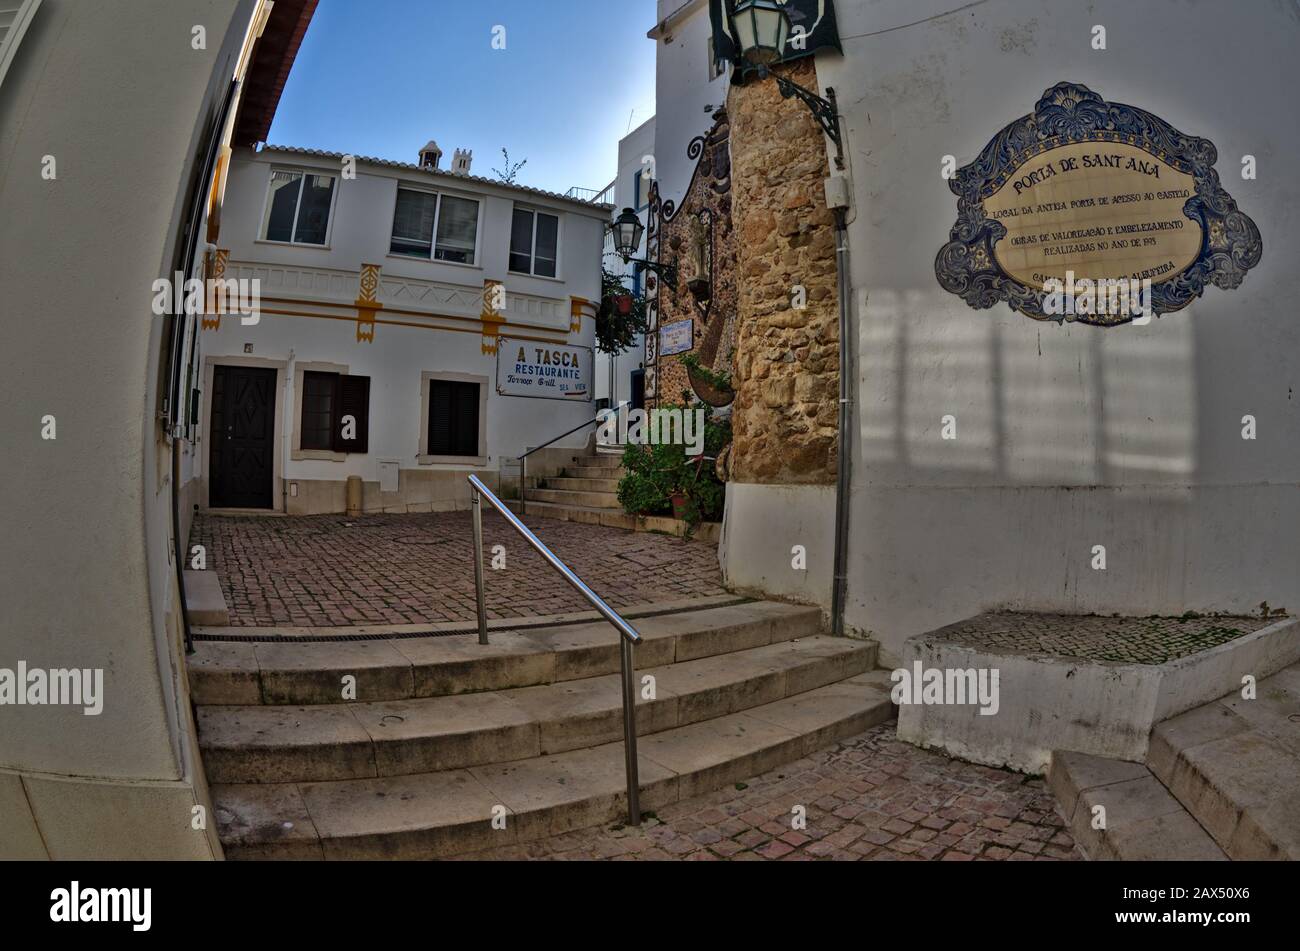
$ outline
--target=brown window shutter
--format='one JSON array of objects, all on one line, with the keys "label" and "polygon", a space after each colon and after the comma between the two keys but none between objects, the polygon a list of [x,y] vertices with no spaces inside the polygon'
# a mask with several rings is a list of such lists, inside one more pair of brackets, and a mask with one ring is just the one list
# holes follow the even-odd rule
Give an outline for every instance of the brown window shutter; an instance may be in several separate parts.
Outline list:
[{"label": "brown window shutter", "polygon": [[[368,433],[369,395],[370,377],[345,375],[340,377],[339,396],[336,404],[338,408],[334,426],[334,451],[348,453],[368,453]],[[355,438],[351,440],[343,440],[343,416],[352,415],[356,421]]]}]

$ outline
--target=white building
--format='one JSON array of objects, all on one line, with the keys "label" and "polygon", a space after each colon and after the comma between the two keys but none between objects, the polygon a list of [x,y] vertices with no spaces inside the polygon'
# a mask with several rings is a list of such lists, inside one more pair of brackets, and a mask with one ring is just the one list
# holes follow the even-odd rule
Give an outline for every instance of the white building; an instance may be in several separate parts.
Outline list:
[{"label": "white building", "polygon": [[[619,142],[617,177],[614,184],[615,216],[625,207],[632,207],[648,229],[650,184],[656,181],[662,201],[680,202],[696,165],[686,152],[690,141],[708,131],[713,124],[713,113],[726,103],[730,69],[715,58],[707,0],[657,0],[657,21],[646,37],[656,43],[656,101],[666,105],[660,114],[639,125]],[[598,353],[596,393],[614,406],[625,402],[638,407],[643,402],[645,346],[640,336],[632,348],[615,358]],[[632,265],[625,267],[607,244],[606,266],[615,273],[625,273],[635,297],[644,293],[644,276]],[[647,236],[643,238],[635,256],[645,257]]]},{"label": "white building", "polygon": [[662,200],[680,203],[693,173],[696,161],[688,157],[687,148],[692,139],[707,132],[713,125],[713,112],[725,105],[729,87],[730,65],[716,61],[714,54],[708,0],[658,0],[658,23],[647,35],[656,45],[656,94],[657,112],[654,136],[655,177]]},{"label": "white building", "polygon": [[[648,225],[650,193],[650,185],[653,180],[656,119],[652,117],[620,140],[618,150],[618,172],[614,184],[613,202],[616,216],[625,207],[632,207],[644,225]],[[632,345],[625,353],[614,356],[598,352],[596,360],[597,369],[596,390],[598,398],[607,399],[610,406],[627,403],[640,408],[643,398],[644,339],[640,334]],[[645,273],[634,264],[625,264],[613,250],[612,237],[607,239],[604,251],[605,269],[626,276],[626,285],[636,298],[642,296],[645,288]],[[645,258],[645,236],[634,257]]]},{"label": "white building", "polygon": [[[846,159],[848,179],[853,411],[845,627],[875,636],[891,664],[907,637],[992,609],[1109,614],[1248,613],[1300,601],[1300,500],[1295,381],[1300,363],[1293,303],[1300,188],[1294,175],[1266,159],[1300,150],[1295,108],[1297,23],[1292,11],[1273,4],[1093,3],[932,0],[905,4],[836,0],[842,52],[816,53],[817,93],[837,90]],[[1263,257],[1237,288],[1209,286],[1184,309],[1148,321],[1109,327],[1032,320],[1001,303],[976,311],[936,281],[936,254],[949,238],[958,207],[943,165],[966,166],[1008,123],[1033,112],[1040,96],[1062,81],[1084,85],[1108,101],[1148,110],[1184,133],[1213,142],[1222,184],[1263,235]],[[729,583],[830,606],[835,516],[834,486],[731,485],[722,550]],[[669,115],[692,112],[661,95],[657,103],[660,170],[667,168]],[[1176,68],[1193,48],[1206,52],[1216,69]],[[790,550],[796,543],[808,549],[807,571],[791,571]],[[661,78],[669,48],[660,47]]]},{"label": "white building", "polygon": [[[364,511],[434,511],[468,504],[467,472],[476,472],[491,485],[516,473],[518,455],[593,417],[593,318],[600,291],[600,258],[610,207],[437,168],[441,153],[431,141],[416,165],[291,148],[239,149],[233,154],[222,215],[218,269],[224,279],[259,281],[262,313],[254,325],[234,314],[206,320],[200,342],[203,405],[192,500],[201,508],[253,508],[304,514],[345,511],[347,479],[362,479]],[[582,446],[590,434],[579,431],[561,445]]]}]

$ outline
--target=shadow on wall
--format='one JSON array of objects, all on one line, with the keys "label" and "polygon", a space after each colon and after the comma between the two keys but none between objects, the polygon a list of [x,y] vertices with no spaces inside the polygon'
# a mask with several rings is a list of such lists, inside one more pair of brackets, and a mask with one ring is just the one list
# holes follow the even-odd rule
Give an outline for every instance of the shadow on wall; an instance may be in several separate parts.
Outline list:
[{"label": "shadow on wall", "polygon": [[[987,311],[953,311],[950,296],[941,291],[873,292],[859,335],[858,369],[862,388],[858,459],[874,485],[1085,486],[1186,485],[1194,480],[1197,435],[1194,336],[1191,308],[1141,325],[1109,328],[1034,322],[1001,306]],[[1008,317],[1022,325],[1008,328]]]}]

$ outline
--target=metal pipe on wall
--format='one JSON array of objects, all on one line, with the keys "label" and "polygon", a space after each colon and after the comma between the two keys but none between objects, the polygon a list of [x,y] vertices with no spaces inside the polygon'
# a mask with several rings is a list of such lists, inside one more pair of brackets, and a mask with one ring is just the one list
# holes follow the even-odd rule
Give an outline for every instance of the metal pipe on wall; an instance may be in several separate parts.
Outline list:
[{"label": "metal pipe on wall", "polygon": [[852,395],[853,369],[851,329],[851,289],[846,208],[835,208],[835,220],[839,305],[839,390],[837,476],[831,627],[833,635],[840,636],[844,633],[844,608],[847,586],[847,560],[852,432]]}]

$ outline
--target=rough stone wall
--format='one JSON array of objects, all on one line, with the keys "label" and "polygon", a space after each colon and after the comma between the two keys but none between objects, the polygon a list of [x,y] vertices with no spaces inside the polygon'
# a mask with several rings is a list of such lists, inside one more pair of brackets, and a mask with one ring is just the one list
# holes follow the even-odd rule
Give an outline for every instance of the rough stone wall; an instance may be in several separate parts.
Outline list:
[{"label": "rough stone wall", "polygon": [[[732,215],[728,117],[721,112],[709,132],[694,141],[688,156],[699,146],[697,166],[690,185],[680,205],[663,207],[659,223],[659,260],[677,260],[680,272],[675,294],[665,285],[657,297],[658,314],[655,334],[647,353],[647,365],[655,368],[656,383],[653,395],[647,393],[647,405],[692,403],[696,398],[685,368],[679,358],[689,353],[715,372],[734,374],[737,303],[737,242]],[[692,349],[682,354],[659,354],[658,329],[684,319],[693,319]],[[695,275],[690,254],[692,222],[704,212],[709,215],[705,238],[708,245],[707,275]],[[707,278],[708,294],[702,298],[689,287],[692,277]]]},{"label": "rough stone wall", "polygon": [[[732,481],[771,484],[812,484],[833,482],[836,471],[838,397],[838,298],[833,215],[824,201],[824,178],[830,173],[823,135],[807,107],[796,99],[783,99],[775,82],[770,79],[732,86],[728,98],[731,132],[734,225],[739,238],[739,309],[731,477]],[[807,58],[777,69],[804,88],[818,89],[813,61]],[[806,289],[806,307],[791,306],[796,284]]]}]

